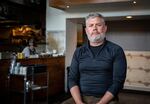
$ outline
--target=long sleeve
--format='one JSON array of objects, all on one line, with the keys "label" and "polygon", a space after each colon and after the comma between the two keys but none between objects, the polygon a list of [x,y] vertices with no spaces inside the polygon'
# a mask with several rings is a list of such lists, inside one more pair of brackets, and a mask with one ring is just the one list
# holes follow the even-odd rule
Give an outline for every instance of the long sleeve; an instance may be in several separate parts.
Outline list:
[{"label": "long sleeve", "polygon": [[69,73],[68,82],[69,80],[68,85],[69,83],[69,89],[76,85],[78,85],[79,81],[78,83],[79,79],[79,68],[78,63],[79,65],[77,58],[77,52],[78,54],[77,50],[76,50],[73,56],[70,68]]},{"label": "long sleeve", "polygon": [[22,52],[23,54],[24,52],[25,57],[29,57],[30,56],[29,47],[25,47]]},{"label": "long sleeve", "polygon": [[121,47],[121,49],[119,48],[116,52],[114,59],[113,66],[113,82],[111,86],[109,87],[108,91],[111,92],[115,97],[118,93],[123,87],[126,76],[126,72],[127,66],[125,55],[122,49]]}]

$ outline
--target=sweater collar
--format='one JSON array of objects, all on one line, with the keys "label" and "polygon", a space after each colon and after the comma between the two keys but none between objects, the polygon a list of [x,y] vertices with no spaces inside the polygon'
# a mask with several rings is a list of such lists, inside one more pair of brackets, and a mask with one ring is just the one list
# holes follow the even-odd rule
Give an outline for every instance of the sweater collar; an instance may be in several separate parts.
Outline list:
[{"label": "sweater collar", "polygon": [[[91,50],[90,49],[90,44],[88,40],[83,46],[84,47],[87,49],[91,57],[92,56],[94,59],[94,56]],[[102,48],[101,49],[105,46],[107,42],[106,37],[103,44],[102,43]],[[99,50],[98,54],[99,54],[101,50]]]},{"label": "sweater collar", "polygon": [[[83,46],[89,49],[90,49],[90,46],[89,39]],[[102,46],[104,46],[107,42],[106,38],[105,38],[103,43]]]}]

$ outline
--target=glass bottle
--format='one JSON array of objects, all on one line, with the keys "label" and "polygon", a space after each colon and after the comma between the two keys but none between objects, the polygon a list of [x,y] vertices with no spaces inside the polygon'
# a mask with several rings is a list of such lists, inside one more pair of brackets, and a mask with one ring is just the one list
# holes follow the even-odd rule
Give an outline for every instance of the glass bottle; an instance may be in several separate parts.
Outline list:
[{"label": "glass bottle", "polygon": [[10,74],[14,74],[14,70],[16,63],[16,55],[17,54],[13,53],[11,59],[10,70]]}]

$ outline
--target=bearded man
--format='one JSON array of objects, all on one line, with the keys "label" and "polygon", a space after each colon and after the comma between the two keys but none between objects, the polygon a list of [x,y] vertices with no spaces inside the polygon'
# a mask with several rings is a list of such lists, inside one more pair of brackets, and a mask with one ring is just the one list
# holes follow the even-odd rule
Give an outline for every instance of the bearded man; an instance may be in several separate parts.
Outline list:
[{"label": "bearded man", "polygon": [[72,97],[61,104],[119,104],[118,98],[118,94],[123,87],[126,76],[126,71],[127,67],[125,55],[123,49],[118,45],[114,43],[107,40],[105,36],[107,29],[104,18],[101,14],[97,13],[94,13],[90,14],[85,18],[86,26],[85,30],[88,38],[88,42],[77,48],[74,53],[70,68],[68,80],[70,93],[71,93]]}]

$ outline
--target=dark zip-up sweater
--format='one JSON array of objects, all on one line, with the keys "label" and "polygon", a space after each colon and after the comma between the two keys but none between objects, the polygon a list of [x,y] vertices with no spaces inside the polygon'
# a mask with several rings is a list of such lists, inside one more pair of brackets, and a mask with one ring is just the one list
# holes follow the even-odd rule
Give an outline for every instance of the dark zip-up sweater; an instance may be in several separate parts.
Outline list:
[{"label": "dark zip-up sweater", "polygon": [[88,43],[87,43],[80,47],[75,50],[70,68],[68,80],[69,86],[69,88],[71,88],[76,85],[78,85],[80,89],[80,91],[82,95],[97,96],[97,97],[102,96],[104,95],[107,90],[115,96],[117,96],[118,92],[123,88],[123,86],[126,76],[126,69],[127,67],[125,55],[123,49],[119,46],[109,41],[105,40],[105,42],[101,45],[99,50],[98,50],[97,54],[93,55],[93,54]]}]

